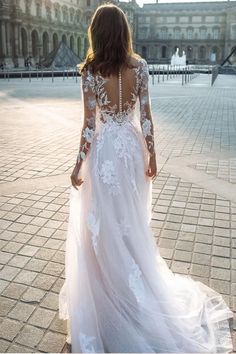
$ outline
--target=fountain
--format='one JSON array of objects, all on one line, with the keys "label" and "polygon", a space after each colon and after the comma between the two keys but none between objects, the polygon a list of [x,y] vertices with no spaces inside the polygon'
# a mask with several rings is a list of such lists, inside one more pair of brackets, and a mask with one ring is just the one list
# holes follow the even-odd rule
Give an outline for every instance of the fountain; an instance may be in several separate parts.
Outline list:
[{"label": "fountain", "polygon": [[176,51],[172,56],[171,61],[171,65],[177,65],[186,66],[186,55],[184,50],[181,57],[179,55],[179,49],[177,46]]}]

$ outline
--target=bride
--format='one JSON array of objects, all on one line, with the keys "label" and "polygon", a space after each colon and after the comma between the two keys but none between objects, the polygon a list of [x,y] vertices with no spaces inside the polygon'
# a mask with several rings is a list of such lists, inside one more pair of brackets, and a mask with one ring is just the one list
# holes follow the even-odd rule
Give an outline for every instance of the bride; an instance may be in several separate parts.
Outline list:
[{"label": "bride", "polygon": [[233,349],[229,326],[229,319],[233,314],[219,293],[200,282],[194,280],[188,275],[173,274],[160,254],[150,229],[152,180],[156,175],[156,160],[153,125],[148,87],[149,72],[146,61],[133,52],[129,27],[126,17],[121,9],[111,3],[97,7],[88,31],[90,44],[86,60],[81,66],[84,119],[78,156],[71,178],[70,213],[66,245],[65,268],[65,281],[59,293],[59,318],[67,320],[68,328],[67,343],[71,343],[71,352],[107,352],[190,353],[228,353]]}]

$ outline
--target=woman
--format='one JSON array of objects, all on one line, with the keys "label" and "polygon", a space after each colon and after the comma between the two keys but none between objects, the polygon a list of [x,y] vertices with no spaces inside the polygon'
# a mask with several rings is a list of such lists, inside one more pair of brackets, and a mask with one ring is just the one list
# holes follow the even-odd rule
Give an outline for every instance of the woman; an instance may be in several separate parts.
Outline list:
[{"label": "woman", "polygon": [[[228,320],[233,315],[221,295],[199,282],[195,281],[189,276],[173,274],[160,254],[152,235],[149,223],[151,219],[151,194],[152,180],[156,175],[156,159],[153,126],[148,89],[148,67],[146,61],[133,52],[129,27],[123,11],[113,4],[99,6],[94,15],[88,32],[90,45],[86,59],[81,68],[84,109],[84,120],[78,157],[71,178],[70,214],[66,248],[66,258],[65,281],[59,295],[59,317],[68,320],[68,331],[67,342],[72,344],[72,352],[229,352],[233,348],[229,329]],[[139,101],[139,113],[134,109]]]}]

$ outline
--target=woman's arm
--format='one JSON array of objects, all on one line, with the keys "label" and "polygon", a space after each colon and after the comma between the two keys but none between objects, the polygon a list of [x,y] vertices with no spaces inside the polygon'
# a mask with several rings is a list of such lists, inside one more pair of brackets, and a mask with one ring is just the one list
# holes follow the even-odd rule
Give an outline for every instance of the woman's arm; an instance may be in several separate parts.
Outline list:
[{"label": "woman's arm", "polygon": [[80,143],[79,151],[77,157],[75,166],[71,176],[71,181],[73,186],[77,189],[75,185],[79,185],[83,182],[80,180],[78,180],[78,174],[83,162],[85,159],[90,149],[91,143],[92,143],[96,126],[96,102],[95,81],[93,75],[88,71],[82,74],[81,80],[81,84],[83,105],[83,115],[84,117],[83,126],[81,130]]},{"label": "woman's arm", "polygon": [[148,151],[152,156],[155,152],[154,141],[154,131],[152,118],[150,97],[148,85],[149,79],[149,74],[147,62],[143,59],[142,62],[140,70],[139,96],[140,106],[140,122],[142,130],[142,132],[146,141]]},{"label": "woman's arm", "polygon": [[150,154],[149,165],[148,169],[146,172],[147,176],[154,178],[156,175],[157,170],[156,165],[156,158],[154,140],[154,130],[151,109],[151,105],[148,85],[149,81],[149,73],[148,66],[146,60],[142,59],[140,71],[139,93],[140,109],[140,121],[142,132],[146,142],[147,148]]}]

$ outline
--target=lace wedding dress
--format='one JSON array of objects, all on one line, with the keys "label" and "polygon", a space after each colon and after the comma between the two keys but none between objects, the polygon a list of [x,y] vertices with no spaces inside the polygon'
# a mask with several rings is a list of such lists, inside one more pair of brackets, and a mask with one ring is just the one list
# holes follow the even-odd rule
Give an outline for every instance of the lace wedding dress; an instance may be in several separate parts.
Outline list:
[{"label": "lace wedding dress", "polygon": [[[229,319],[233,314],[219,293],[186,275],[173,274],[161,256],[154,240],[149,223],[151,219],[151,202],[152,180],[144,174],[148,165],[148,154],[154,150],[153,128],[148,87],[148,67],[145,59],[137,59],[135,67],[122,69],[118,77],[112,76],[105,78],[98,74],[93,75],[89,70],[82,77],[82,87],[84,107],[84,122],[78,159],[83,161],[81,174],[85,181],[77,190],[71,187],[69,224],[66,245],[65,270],[65,281],[59,294],[59,318],[68,320],[69,330],[67,339],[72,345],[72,352],[151,352],[161,353],[174,352],[203,353],[230,352],[232,348],[232,341],[229,328]],[[140,103],[137,110],[136,100]]]}]

